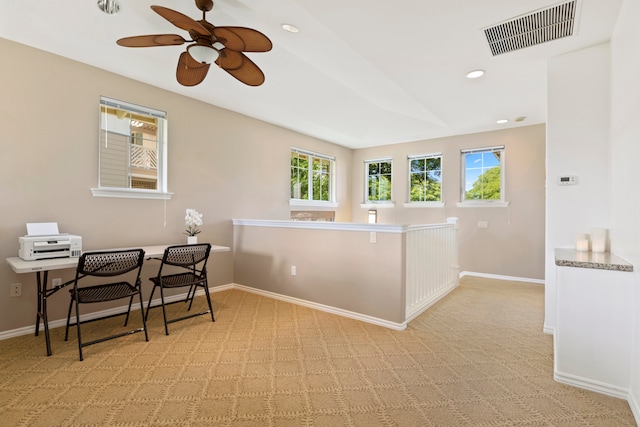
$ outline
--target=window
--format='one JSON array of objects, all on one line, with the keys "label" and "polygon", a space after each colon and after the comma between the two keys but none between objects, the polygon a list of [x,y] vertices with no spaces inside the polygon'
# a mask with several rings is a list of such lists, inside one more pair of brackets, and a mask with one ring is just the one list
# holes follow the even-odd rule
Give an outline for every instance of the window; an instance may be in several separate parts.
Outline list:
[{"label": "window", "polygon": [[467,150],[462,150],[461,154],[462,160],[462,181],[464,185],[461,196],[461,201],[504,201],[504,179],[503,174],[504,152],[504,146],[487,148]]},{"label": "window", "polygon": [[303,150],[291,148],[291,191],[290,196],[292,201],[297,201],[321,203],[335,202],[334,192],[334,168],[335,158]]},{"label": "window", "polygon": [[167,198],[167,145],[166,134],[167,121],[165,112],[102,97],[100,101],[99,158],[99,180],[97,189],[92,189],[95,196],[114,197]]},{"label": "window", "polygon": [[390,203],[392,199],[392,163],[391,159],[384,159],[382,160],[371,160],[365,162],[365,169],[367,186],[366,197],[366,203]]},{"label": "window", "polygon": [[441,202],[442,198],[441,190],[442,178],[442,155],[439,153],[436,154],[409,156],[409,202]]}]

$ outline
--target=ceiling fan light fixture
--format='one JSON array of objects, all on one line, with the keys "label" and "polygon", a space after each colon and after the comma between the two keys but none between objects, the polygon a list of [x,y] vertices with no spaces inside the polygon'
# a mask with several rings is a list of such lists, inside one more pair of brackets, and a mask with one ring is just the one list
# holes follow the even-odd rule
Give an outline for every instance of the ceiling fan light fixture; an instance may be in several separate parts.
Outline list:
[{"label": "ceiling fan light fixture", "polygon": [[189,55],[196,61],[200,63],[206,64],[210,64],[214,62],[218,59],[219,52],[211,46],[204,44],[193,44],[187,48]]},{"label": "ceiling fan light fixture", "polygon": [[98,0],[97,3],[98,8],[105,13],[110,14],[114,14],[119,12],[120,8],[120,4],[118,0]]}]

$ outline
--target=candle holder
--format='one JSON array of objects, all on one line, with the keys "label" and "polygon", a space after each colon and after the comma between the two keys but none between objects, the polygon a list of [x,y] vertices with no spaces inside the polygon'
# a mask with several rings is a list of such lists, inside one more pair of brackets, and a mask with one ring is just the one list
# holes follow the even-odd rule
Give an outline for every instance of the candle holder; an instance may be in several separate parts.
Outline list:
[{"label": "candle holder", "polygon": [[592,252],[598,253],[602,253],[606,251],[606,228],[592,228],[591,237],[591,248]]},{"label": "candle holder", "polygon": [[589,251],[589,238],[588,234],[586,234],[580,233],[576,235],[576,242],[575,247],[576,251],[581,252],[585,252]]}]

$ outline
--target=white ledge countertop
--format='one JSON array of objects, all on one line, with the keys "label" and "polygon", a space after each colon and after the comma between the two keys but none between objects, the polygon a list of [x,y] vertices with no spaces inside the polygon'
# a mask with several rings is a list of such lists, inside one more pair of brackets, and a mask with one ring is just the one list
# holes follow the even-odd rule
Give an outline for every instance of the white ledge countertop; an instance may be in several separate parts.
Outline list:
[{"label": "white ledge countertop", "polygon": [[609,252],[598,253],[589,251],[584,252],[573,249],[555,249],[555,264],[558,266],[607,270],[626,272],[633,272],[633,265],[621,258]]},{"label": "white ledge countertop", "polygon": [[324,230],[359,231],[389,233],[405,233],[410,230],[430,228],[440,228],[450,226],[457,227],[457,217],[447,218],[447,223],[431,224],[409,225],[397,225],[377,223],[372,224],[366,223],[354,223],[327,221],[277,220],[232,219],[232,225],[237,226],[271,227],[280,228],[315,229]]}]

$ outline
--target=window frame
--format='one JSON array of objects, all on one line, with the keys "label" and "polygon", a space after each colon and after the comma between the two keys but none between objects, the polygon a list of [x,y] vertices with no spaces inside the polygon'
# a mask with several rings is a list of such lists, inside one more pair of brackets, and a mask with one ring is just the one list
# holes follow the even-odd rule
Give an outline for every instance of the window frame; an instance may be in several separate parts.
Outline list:
[{"label": "window frame", "polygon": [[[458,207],[509,207],[509,202],[507,201],[506,180],[506,154],[505,145],[494,146],[478,148],[464,149],[460,150],[461,179],[460,192],[460,200],[457,204]],[[466,199],[466,175],[467,171],[466,164],[466,156],[470,154],[485,153],[500,152],[500,199]]]},{"label": "window frame", "polygon": [[[393,195],[393,158],[380,158],[378,159],[370,159],[364,161],[364,201],[360,206],[365,208],[369,207],[386,208],[390,208],[395,206]],[[389,174],[391,178],[390,198],[389,200],[369,200],[369,165],[373,163],[382,163],[384,162],[388,162],[390,166],[390,172]]]},{"label": "window frame", "polygon": [[[336,189],[337,174],[336,173],[337,166],[336,157],[323,154],[308,150],[295,147],[291,147],[289,154],[289,180],[290,184],[289,189],[289,206],[306,207],[333,208],[338,206],[337,200]],[[309,157],[307,186],[309,199],[299,199],[293,198],[291,184],[292,180],[291,171],[291,158],[294,153],[302,154]],[[329,200],[313,200],[313,159],[325,160],[330,162],[329,181]]]},{"label": "window frame", "polygon": [[[444,190],[443,181],[443,152],[438,152],[436,153],[432,153],[413,155],[407,156],[407,201],[402,205],[407,208],[440,208],[445,206],[443,199]],[[434,158],[440,158],[440,201],[411,201],[412,179],[411,181],[412,175],[411,162],[414,160],[427,159],[431,159]]]},{"label": "window frame", "polygon": [[[171,199],[173,193],[168,191],[168,121],[166,112],[143,106],[102,96],[100,96],[98,115],[98,165],[97,174],[98,186],[90,189],[94,197],[130,198],[139,199],[156,199],[167,200]],[[144,189],[128,187],[113,187],[101,186],[100,180],[102,163],[101,162],[101,148],[100,150],[102,127],[102,113],[101,111],[103,106],[116,108],[153,117],[158,118],[158,146],[157,153],[158,157],[157,162],[157,189]]]}]

